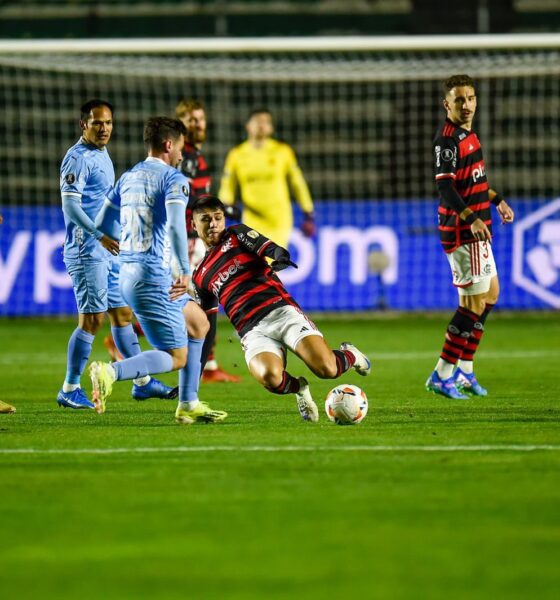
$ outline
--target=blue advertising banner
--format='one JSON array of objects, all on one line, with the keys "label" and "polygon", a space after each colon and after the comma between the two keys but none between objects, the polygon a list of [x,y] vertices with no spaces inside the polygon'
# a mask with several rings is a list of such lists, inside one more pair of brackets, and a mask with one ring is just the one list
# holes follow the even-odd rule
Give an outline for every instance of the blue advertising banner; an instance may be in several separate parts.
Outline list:
[{"label": "blue advertising banner", "polygon": [[[289,248],[300,268],[283,271],[281,275],[288,288],[304,309],[316,311],[352,311],[385,308],[400,310],[432,310],[453,308],[457,301],[447,260],[440,246],[436,228],[437,204],[431,201],[408,201],[316,202],[318,233],[314,239],[305,238],[296,227]],[[3,210],[4,224],[0,226],[0,315],[56,315],[75,314],[76,310],[71,284],[62,260],[64,229],[61,210],[56,207],[18,207]],[[552,201],[512,201],[516,219],[514,225],[502,226],[495,214],[493,247],[501,283],[500,307],[511,309],[541,309],[560,308],[560,199]]]}]

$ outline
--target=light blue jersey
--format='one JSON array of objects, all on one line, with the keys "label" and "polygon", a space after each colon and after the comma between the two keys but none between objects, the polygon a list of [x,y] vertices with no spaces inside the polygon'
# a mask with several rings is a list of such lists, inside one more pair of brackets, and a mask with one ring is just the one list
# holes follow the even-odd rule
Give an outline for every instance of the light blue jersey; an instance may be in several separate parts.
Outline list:
[{"label": "light blue jersey", "polygon": [[120,222],[121,226],[120,249],[121,264],[137,263],[142,265],[143,279],[155,283],[168,283],[171,277],[170,259],[171,255],[168,229],[166,205],[179,204],[186,210],[189,196],[189,184],[187,178],[176,169],[156,158],[149,157],[123,174],[108,196],[108,200],[116,207],[120,206]]},{"label": "light blue jersey", "polygon": [[[85,214],[93,221],[101,208],[108,193],[114,184],[115,177],[113,164],[106,148],[100,149],[80,139],[77,143],[68,150],[62,162],[60,173],[60,187],[63,200],[67,198],[78,201]],[[72,221],[66,213],[64,215],[66,231],[64,250],[65,260],[88,259],[108,260],[109,253],[99,244],[94,235]]]}]

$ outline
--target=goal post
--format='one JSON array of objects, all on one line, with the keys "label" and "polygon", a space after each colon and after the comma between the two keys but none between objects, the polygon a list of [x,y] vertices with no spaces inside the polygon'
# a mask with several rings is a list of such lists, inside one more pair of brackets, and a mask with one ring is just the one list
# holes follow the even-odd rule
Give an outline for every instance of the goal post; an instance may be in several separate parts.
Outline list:
[{"label": "goal post", "polygon": [[[295,149],[316,204],[319,234],[311,243],[294,231],[293,249],[303,268],[284,277],[306,309],[319,310],[364,310],[386,304],[399,310],[446,308],[454,299],[435,231],[436,200],[432,174],[431,141],[443,116],[440,82],[451,73],[469,73],[477,82],[478,110],[474,125],[482,140],[490,184],[512,200],[520,216],[558,196],[560,188],[560,34],[528,35],[214,39],[206,40],[161,39],[0,41],[1,104],[5,107],[0,152],[0,201],[5,220],[0,236],[0,314],[57,314],[74,312],[73,298],[63,271],[58,243],[61,227],[59,164],[66,150],[78,137],[78,108],[88,97],[105,97],[115,105],[115,129],[109,149],[118,174],[143,158],[142,127],[147,116],[172,113],[179,98],[199,97],[207,106],[209,129],[205,151],[216,190],[227,150],[244,140],[244,122],[253,107],[266,105],[274,116],[277,136]],[[506,278],[503,304],[512,308],[544,307],[551,305]],[[499,229],[495,244],[503,237],[508,261],[498,267],[510,274],[513,238]],[[550,270],[557,269],[552,249]],[[371,256],[384,256],[380,263]]]}]

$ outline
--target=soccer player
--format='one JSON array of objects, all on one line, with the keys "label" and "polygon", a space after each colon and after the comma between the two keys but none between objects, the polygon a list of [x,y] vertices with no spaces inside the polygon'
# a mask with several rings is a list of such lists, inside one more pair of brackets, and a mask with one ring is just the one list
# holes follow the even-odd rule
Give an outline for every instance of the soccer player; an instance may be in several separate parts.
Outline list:
[{"label": "soccer player", "polygon": [[444,96],[443,105],[447,115],[445,122],[438,131],[434,141],[435,179],[440,198],[438,213],[440,240],[449,262],[453,277],[453,284],[458,290],[459,304],[447,328],[443,349],[434,371],[426,382],[427,389],[451,399],[468,399],[467,395],[486,396],[488,391],[480,385],[474,373],[473,360],[482,336],[488,315],[498,300],[499,284],[492,248],[491,203],[495,206],[503,224],[514,222],[514,213],[500,194],[489,187],[480,142],[472,127],[477,105],[474,81],[468,75],[453,75],[443,83]]},{"label": "soccer player", "polygon": [[[79,314],[78,325],[72,334],[68,343],[67,370],[63,385],[57,396],[58,405],[77,409],[95,408],[80,386],[80,378],[88,360],[95,335],[103,323],[105,312],[109,313],[113,336],[119,349],[123,356],[131,356],[140,352],[138,341],[131,325],[132,313],[118,290],[118,244],[95,227],[94,220],[114,182],[114,168],[106,147],[111,138],[113,127],[113,106],[105,100],[93,99],[82,105],[80,124],[82,136],[67,152],[62,162],[60,173],[60,185],[66,233],[64,245],[64,262],[72,281]],[[137,399],[152,397],[165,398],[174,393],[173,389],[150,377],[134,378],[132,396]]]},{"label": "soccer player", "polygon": [[[206,139],[207,125],[205,106],[199,99],[183,99],[176,106],[176,116],[185,125],[187,133],[182,154],[181,171],[188,179],[190,184],[190,191],[189,206],[187,210],[187,226],[190,264],[193,268],[199,263],[205,252],[204,245],[192,228],[192,205],[200,195],[209,193],[211,188],[211,175],[205,158],[201,150]],[[219,365],[215,356],[215,336],[212,332],[205,343],[209,346],[208,351],[203,354],[208,356],[202,372],[202,383],[227,382],[239,382],[241,378],[223,370]],[[228,216],[236,220],[240,218],[240,211],[232,205]]]},{"label": "soccer player", "polygon": [[[352,367],[361,375],[368,375],[371,367],[369,359],[350,343],[343,343],[338,350],[331,350],[314,324],[309,320],[286,290],[275,272],[294,264],[290,260],[289,252],[244,223],[226,228],[224,204],[216,196],[202,196],[193,206],[194,227],[208,250],[204,258],[193,273],[193,283],[203,307],[212,320],[216,319],[218,304],[222,305],[229,319],[239,334],[249,370],[253,377],[269,391],[276,394],[295,394],[298,408],[303,419],[315,422],[318,418],[318,410],[312,398],[308,383],[304,377],[295,378],[285,370],[288,348],[293,352],[320,378],[337,378]],[[270,266],[265,258],[272,260]]]},{"label": "soccer player", "polygon": [[316,230],[313,212],[314,208],[309,190],[296,159],[295,153],[289,145],[271,138],[274,132],[273,118],[269,110],[264,107],[252,111],[246,124],[248,139],[231,150],[227,156],[218,196],[227,205],[234,204],[238,187],[243,207],[242,222],[256,230],[282,247],[287,247],[293,227],[293,215],[290,197],[290,187],[305,216],[301,229],[308,238],[315,235]]},{"label": "soccer player", "polygon": [[[189,424],[197,421],[216,422],[225,419],[228,413],[213,410],[198,399],[203,341],[209,330],[208,320],[199,306],[186,294],[190,281],[190,268],[187,251],[186,214],[189,192],[189,181],[176,169],[180,165],[186,130],[181,121],[166,117],[153,117],[147,120],[144,131],[144,140],[149,150],[147,158],[123,174],[109,195],[96,220],[98,228],[112,239],[120,237],[121,276],[120,287],[123,296],[133,309],[148,340],[155,349],[115,363],[93,362],[90,367],[94,403],[98,413],[103,413],[114,382],[150,374],[179,370],[179,402],[176,412],[177,422]],[[178,279],[172,282],[170,262],[171,257],[175,258],[179,271]],[[187,322],[191,335],[187,336]]]}]

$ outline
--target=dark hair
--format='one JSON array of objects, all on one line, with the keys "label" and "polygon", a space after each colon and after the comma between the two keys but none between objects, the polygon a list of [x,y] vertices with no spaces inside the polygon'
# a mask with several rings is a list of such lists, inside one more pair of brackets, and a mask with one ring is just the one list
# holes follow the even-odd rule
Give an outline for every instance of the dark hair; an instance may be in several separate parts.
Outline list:
[{"label": "dark hair", "polygon": [[150,117],[146,122],[144,129],[144,142],[152,149],[161,149],[165,141],[169,139],[176,141],[181,135],[186,136],[187,132],[186,128],[180,120],[164,116],[159,116],[155,117]]},{"label": "dark hair", "polygon": [[268,114],[272,119],[272,114],[270,110],[268,108],[264,107],[258,107],[253,109],[252,109],[249,114],[247,120],[248,121],[254,116],[258,114]]},{"label": "dark hair", "polygon": [[225,213],[226,208],[222,201],[216,196],[208,194],[206,194],[198,197],[193,204],[192,209],[193,214],[198,211],[206,209],[216,210],[220,210]]},{"label": "dark hair", "polygon": [[114,115],[114,108],[112,104],[107,101],[98,98],[94,98],[89,100],[83,104],[80,108],[81,118],[82,121],[86,121],[89,116],[91,111],[95,108],[106,106]]},{"label": "dark hair", "polygon": [[175,109],[176,117],[180,118],[186,115],[186,114],[200,109],[205,110],[205,106],[202,101],[194,98],[187,98],[180,100]]},{"label": "dark hair", "polygon": [[447,78],[443,83],[443,92],[445,97],[453,88],[458,87],[467,86],[471,87],[475,89],[474,81],[469,75],[463,74],[453,75]]}]

